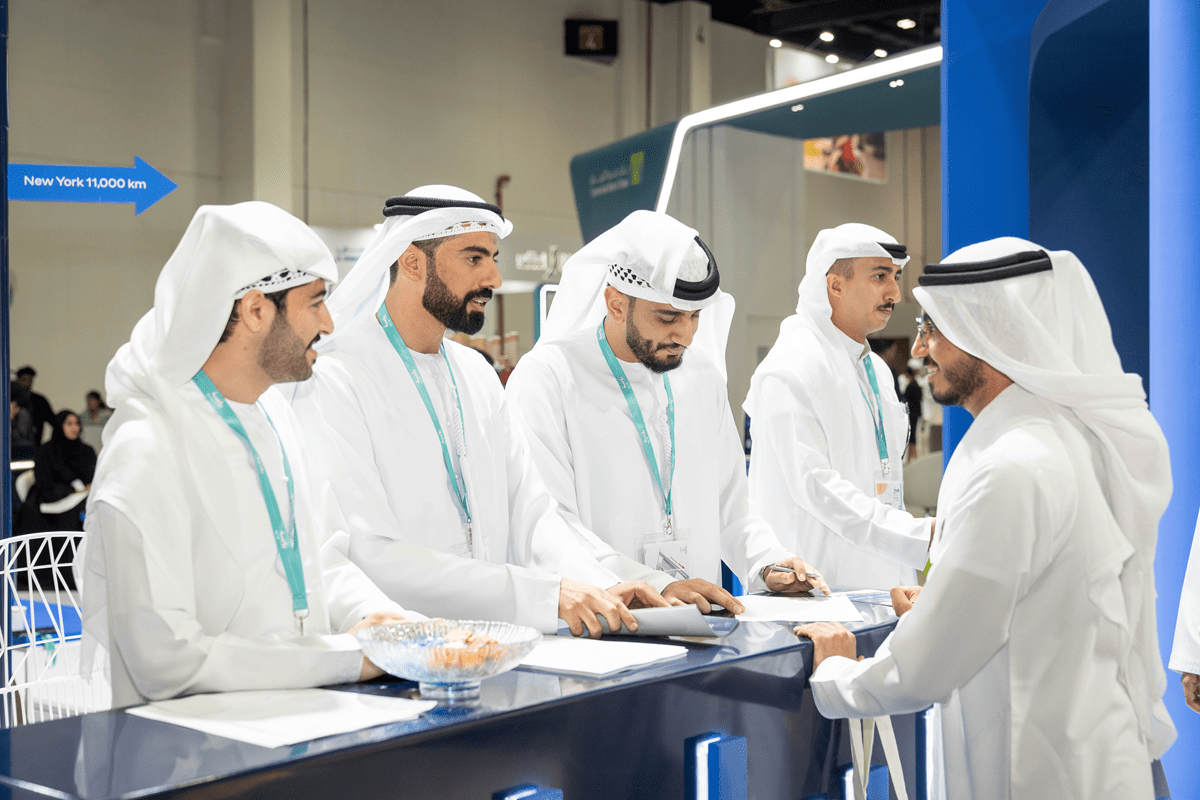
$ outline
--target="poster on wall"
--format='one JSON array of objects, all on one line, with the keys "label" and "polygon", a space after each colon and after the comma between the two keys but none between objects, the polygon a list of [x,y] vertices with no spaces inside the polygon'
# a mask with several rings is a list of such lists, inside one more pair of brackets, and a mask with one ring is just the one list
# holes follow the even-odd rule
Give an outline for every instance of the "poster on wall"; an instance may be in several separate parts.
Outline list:
[{"label": "poster on wall", "polygon": [[872,132],[807,139],[804,143],[804,163],[806,169],[874,182],[883,183],[887,181],[885,136],[884,132]]}]

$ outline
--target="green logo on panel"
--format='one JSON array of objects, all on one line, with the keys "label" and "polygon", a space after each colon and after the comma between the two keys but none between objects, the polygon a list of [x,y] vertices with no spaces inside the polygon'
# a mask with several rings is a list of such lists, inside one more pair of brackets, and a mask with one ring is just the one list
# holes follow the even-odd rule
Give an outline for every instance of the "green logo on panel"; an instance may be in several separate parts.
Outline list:
[{"label": "green logo on panel", "polygon": [[645,158],[644,150],[631,154],[630,161],[631,181],[632,185],[639,185],[641,177],[641,170],[643,166]]}]

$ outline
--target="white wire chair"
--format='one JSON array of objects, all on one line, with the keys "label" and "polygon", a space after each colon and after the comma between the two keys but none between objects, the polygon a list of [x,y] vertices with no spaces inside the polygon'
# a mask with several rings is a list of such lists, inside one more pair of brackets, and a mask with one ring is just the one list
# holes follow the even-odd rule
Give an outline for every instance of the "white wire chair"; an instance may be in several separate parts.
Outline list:
[{"label": "white wire chair", "polygon": [[0,540],[0,574],[3,596],[0,659],[4,683],[0,691],[0,727],[4,728],[76,715],[105,707],[99,695],[107,685],[102,681],[86,680],[81,667],[81,626],[78,595],[71,572],[81,532],[34,532]]}]

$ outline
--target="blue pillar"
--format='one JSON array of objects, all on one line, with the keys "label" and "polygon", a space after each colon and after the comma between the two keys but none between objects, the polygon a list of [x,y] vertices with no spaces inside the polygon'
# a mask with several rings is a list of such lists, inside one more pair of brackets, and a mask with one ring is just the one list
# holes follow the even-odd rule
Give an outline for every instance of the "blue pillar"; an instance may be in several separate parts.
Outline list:
[{"label": "blue pillar", "polygon": [[[1160,526],[1156,566],[1159,637],[1165,663],[1171,648],[1181,587],[1200,501],[1196,454],[1200,452],[1200,387],[1194,373],[1197,310],[1200,306],[1200,284],[1196,267],[1200,244],[1200,7],[1194,0],[1150,0],[1149,94],[1150,270],[1150,344],[1151,408],[1167,436],[1172,456],[1174,495]],[[1179,739],[1163,761],[1175,800],[1200,799],[1200,716],[1183,705],[1178,675],[1168,672],[1167,706],[1179,731]]]},{"label": "blue pillar", "polygon": [[[1028,173],[1029,69],[1030,31],[1046,0],[944,0],[941,23],[944,53],[941,70],[942,226],[943,256],[970,243],[1005,235],[1028,237],[1029,190]],[[946,462],[971,422],[971,416],[961,408],[946,408],[942,440]]]}]

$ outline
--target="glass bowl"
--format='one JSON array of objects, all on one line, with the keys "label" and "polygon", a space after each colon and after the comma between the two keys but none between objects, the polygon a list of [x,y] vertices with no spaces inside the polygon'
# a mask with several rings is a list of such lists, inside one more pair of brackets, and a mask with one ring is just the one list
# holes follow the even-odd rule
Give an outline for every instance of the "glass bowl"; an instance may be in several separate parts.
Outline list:
[{"label": "glass bowl", "polygon": [[381,669],[394,676],[419,681],[422,698],[453,702],[478,698],[481,680],[503,673],[513,668],[536,647],[542,636],[536,629],[505,622],[436,619],[416,622],[403,622],[367,627],[354,633],[365,655]]}]

